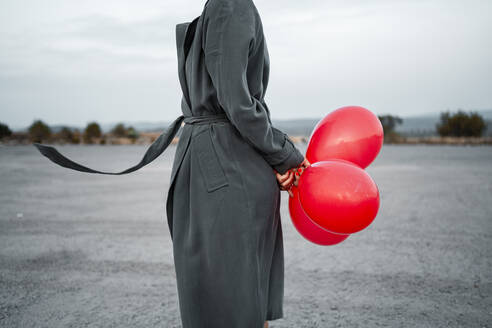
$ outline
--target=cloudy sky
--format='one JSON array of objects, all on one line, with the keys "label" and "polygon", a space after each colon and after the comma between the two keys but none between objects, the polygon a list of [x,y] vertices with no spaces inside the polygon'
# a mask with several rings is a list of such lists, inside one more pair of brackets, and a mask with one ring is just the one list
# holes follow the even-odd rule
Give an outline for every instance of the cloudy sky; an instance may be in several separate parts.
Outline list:
[{"label": "cloudy sky", "polygon": [[[273,119],[323,116],[332,110],[347,105],[361,105],[377,114],[392,114],[406,116],[458,109],[492,109],[492,0],[339,0],[254,0],[262,18],[271,61],[270,80],[266,97]],[[25,127],[37,118],[51,124],[85,125],[91,119],[103,123],[123,121],[145,121],[150,122],[172,120],[181,114],[180,106],[181,92],[178,81],[175,42],[175,25],[200,15],[206,0],[84,0],[0,0],[0,120],[13,128]]]}]

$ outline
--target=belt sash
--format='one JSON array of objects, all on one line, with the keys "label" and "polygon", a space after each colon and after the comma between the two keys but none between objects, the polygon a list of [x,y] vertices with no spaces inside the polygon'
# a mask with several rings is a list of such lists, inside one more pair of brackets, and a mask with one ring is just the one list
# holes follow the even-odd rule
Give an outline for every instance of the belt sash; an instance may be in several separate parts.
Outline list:
[{"label": "belt sash", "polygon": [[221,113],[217,114],[214,114],[198,116],[187,116],[181,115],[173,121],[167,129],[149,146],[140,162],[133,166],[120,172],[106,172],[97,170],[84,166],[69,159],[56,150],[54,147],[45,145],[38,143],[32,143],[40,152],[43,155],[56,164],[71,169],[83,172],[100,174],[117,175],[127,174],[135,171],[148,164],[160,156],[169,145],[177,133],[183,121],[186,124],[209,124],[221,122],[229,122],[225,113]]}]

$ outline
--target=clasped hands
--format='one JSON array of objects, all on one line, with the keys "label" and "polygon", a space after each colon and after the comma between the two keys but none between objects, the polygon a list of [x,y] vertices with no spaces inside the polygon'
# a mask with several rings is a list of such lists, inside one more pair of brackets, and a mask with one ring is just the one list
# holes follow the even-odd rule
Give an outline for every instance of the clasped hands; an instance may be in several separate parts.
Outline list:
[{"label": "clasped hands", "polygon": [[278,184],[281,190],[285,190],[288,191],[290,197],[293,197],[293,193],[291,189],[292,185],[298,186],[298,181],[303,172],[307,167],[311,165],[307,158],[304,158],[304,161],[296,168],[290,169],[283,174],[278,173],[275,169],[273,170],[276,176]]}]

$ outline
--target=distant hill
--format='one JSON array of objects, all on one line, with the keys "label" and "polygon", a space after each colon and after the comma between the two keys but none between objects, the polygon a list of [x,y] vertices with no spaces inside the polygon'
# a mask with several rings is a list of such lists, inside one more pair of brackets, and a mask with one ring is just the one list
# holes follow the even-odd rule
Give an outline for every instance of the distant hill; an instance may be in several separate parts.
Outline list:
[{"label": "distant hill", "polygon": [[296,136],[304,136],[309,137],[313,130],[316,125],[322,118],[315,118],[293,119],[288,119],[280,120],[272,119],[272,125],[289,135]]},{"label": "distant hill", "polygon": [[[437,136],[436,124],[440,122],[440,113],[432,113],[428,114],[425,114],[413,116],[401,117],[403,120],[403,124],[396,127],[395,130],[400,133],[407,136]],[[492,110],[480,110],[476,111],[481,115],[488,124],[488,128],[484,135],[492,135]],[[454,111],[450,111],[453,113]]]},{"label": "distant hill", "polygon": [[[403,124],[396,126],[396,131],[406,136],[437,136],[436,125],[440,120],[440,113],[429,113],[431,114],[426,114],[411,116],[400,116],[403,120]],[[316,124],[322,118],[300,119],[278,120],[273,120],[273,125],[290,135],[303,135],[309,137]],[[478,110],[479,114],[485,119],[488,124],[488,128],[484,135],[487,136],[492,136],[492,110]]]}]

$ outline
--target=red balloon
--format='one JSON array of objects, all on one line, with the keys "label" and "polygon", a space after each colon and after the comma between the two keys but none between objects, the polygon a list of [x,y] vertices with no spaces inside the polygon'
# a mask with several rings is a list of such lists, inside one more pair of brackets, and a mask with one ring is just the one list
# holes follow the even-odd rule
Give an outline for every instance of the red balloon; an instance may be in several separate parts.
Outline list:
[{"label": "red balloon", "polygon": [[289,198],[289,212],[294,226],[299,233],[306,239],[316,244],[326,246],[340,243],[349,237],[349,234],[334,234],[323,229],[316,224],[307,216],[300,203],[299,198],[298,188],[293,185],[292,189],[294,196]]},{"label": "red balloon", "polygon": [[363,230],[374,220],[378,212],[380,200],[378,187],[366,171],[355,165],[343,160],[330,160],[313,163],[305,169],[300,178],[298,186],[300,203],[309,218],[317,224],[330,232],[344,234],[351,234]]},{"label": "red balloon", "polygon": [[383,129],[380,121],[377,116],[370,111],[362,107],[356,106],[347,106],[338,109],[330,113],[316,125],[309,139],[308,147],[306,153],[306,158],[312,163],[324,160],[329,160],[335,158],[344,159],[356,164],[362,168],[366,168],[377,156],[383,144]]}]

